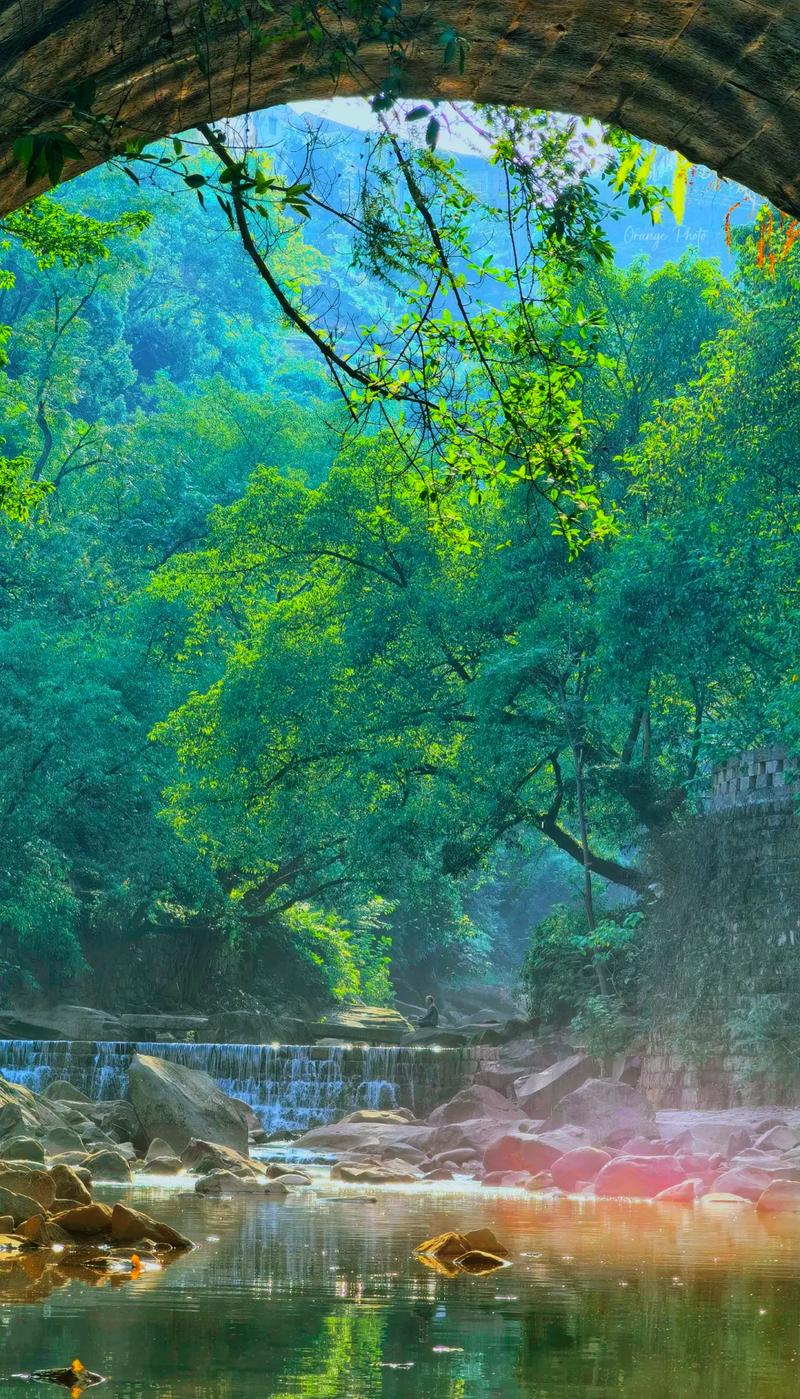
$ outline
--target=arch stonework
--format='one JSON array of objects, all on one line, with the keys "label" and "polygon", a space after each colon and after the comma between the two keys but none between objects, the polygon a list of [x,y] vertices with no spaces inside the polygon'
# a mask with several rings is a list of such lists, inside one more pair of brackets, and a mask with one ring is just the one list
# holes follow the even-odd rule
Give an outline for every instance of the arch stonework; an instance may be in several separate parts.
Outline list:
[{"label": "arch stonework", "polygon": [[[800,3],[796,0],[471,0],[404,0],[402,19],[411,34],[402,81],[409,95],[540,106],[610,120],[753,188],[789,214],[800,215]],[[332,95],[333,78],[306,43],[284,37],[293,0],[276,0],[270,13],[251,0],[253,24],[248,26],[227,0],[0,0],[0,213],[13,209],[37,192],[11,154],[14,141],[21,133],[57,131],[70,121],[75,86],[89,77],[98,85],[92,113],[111,118],[115,139],[144,134],[154,137],[189,128],[198,121],[226,117],[295,99]],[[360,73],[339,78],[338,92],[366,92],[378,86],[387,61],[384,45],[359,53]],[[74,137],[83,157],[66,165],[65,178],[100,163],[105,156],[95,128]],[[443,64],[442,31],[449,25],[468,42],[464,71]]]}]

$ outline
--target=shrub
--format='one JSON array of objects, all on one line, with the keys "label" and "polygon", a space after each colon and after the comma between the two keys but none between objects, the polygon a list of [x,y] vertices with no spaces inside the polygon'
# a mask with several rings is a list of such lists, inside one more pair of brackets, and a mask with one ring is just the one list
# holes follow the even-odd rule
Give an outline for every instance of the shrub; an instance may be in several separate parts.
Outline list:
[{"label": "shrub", "polygon": [[593,930],[588,929],[582,908],[560,905],[534,928],[522,969],[522,980],[530,1019],[554,1025],[565,1025],[584,1012],[589,1002],[598,998],[611,998],[623,1008],[634,1005],[636,997],[635,967],[638,948],[637,935],[642,915],[634,911],[618,918],[610,915],[602,919]]}]

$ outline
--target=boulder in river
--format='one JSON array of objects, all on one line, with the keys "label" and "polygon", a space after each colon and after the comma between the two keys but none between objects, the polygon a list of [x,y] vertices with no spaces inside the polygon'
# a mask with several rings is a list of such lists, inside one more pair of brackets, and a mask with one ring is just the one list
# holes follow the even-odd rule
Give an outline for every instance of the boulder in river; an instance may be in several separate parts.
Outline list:
[{"label": "boulder in river", "polygon": [[182,1152],[192,1138],[200,1138],[230,1146],[246,1156],[248,1145],[247,1127],[240,1113],[205,1072],[190,1069],[154,1056],[136,1054],[132,1060],[129,1069],[129,1095],[148,1142],[157,1137],[163,1138],[177,1153]]},{"label": "boulder in river", "polygon": [[775,1179],[769,1184],[757,1201],[757,1208],[760,1212],[777,1213],[800,1213],[800,1182],[780,1179]]},{"label": "boulder in river", "polygon": [[48,1100],[58,1102],[87,1103],[91,1100],[82,1091],[66,1080],[56,1080],[48,1084],[41,1095]]},{"label": "boulder in river", "polygon": [[565,1153],[550,1166],[550,1173],[554,1184],[567,1193],[574,1192],[580,1185],[593,1181],[600,1171],[612,1158],[606,1151],[592,1147],[578,1147]]},{"label": "boulder in river", "polygon": [[686,1179],[685,1171],[676,1158],[671,1156],[639,1157],[620,1156],[611,1160],[601,1169],[594,1182],[594,1188],[596,1196],[642,1199],[652,1199],[671,1187],[679,1184]]}]

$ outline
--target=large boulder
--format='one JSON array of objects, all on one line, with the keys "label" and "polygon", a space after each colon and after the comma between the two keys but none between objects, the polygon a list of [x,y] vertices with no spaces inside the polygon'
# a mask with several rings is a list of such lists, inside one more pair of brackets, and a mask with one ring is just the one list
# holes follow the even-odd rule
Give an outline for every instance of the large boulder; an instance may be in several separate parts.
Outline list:
[{"label": "large boulder", "polygon": [[612,1160],[610,1154],[598,1148],[588,1147],[578,1147],[565,1153],[550,1166],[550,1171],[554,1184],[567,1193],[573,1192],[581,1185],[593,1181],[603,1167]]},{"label": "large boulder", "polygon": [[181,1249],[193,1248],[191,1241],[170,1226],[155,1220],[146,1214],[118,1203],[113,1208],[110,1225],[112,1244],[125,1245],[135,1243],[143,1239]]},{"label": "large boulder", "polygon": [[762,1212],[795,1213],[800,1213],[800,1182],[796,1181],[779,1179],[771,1181],[757,1201],[757,1209]]},{"label": "large boulder", "polygon": [[154,1056],[136,1054],[132,1060],[129,1069],[129,1096],[148,1142],[160,1136],[179,1154],[193,1138],[200,1138],[228,1145],[246,1156],[248,1144],[247,1127],[240,1113],[206,1073],[168,1062]]},{"label": "large boulder", "polygon": [[85,1183],[74,1169],[62,1163],[58,1163],[52,1166],[49,1173],[52,1179],[56,1198],[63,1200],[71,1200],[78,1204],[91,1204],[91,1195]]},{"label": "large boulder", "polygon": [[78,1205],[54,1216],[55,1222],[70,1235],[74,1237],[92,1237],[109,1233],[111,1228],[112,1210],[108,1205],[95,1202],[87,1205]]},{"label": "large boulder", "polygon": [[370,1153],[400,1146],[413,1148],[424,1153],[435,1134],[432,1128],[403,1123],[361,1123],[344,1120],[338,1123],[327,1124],[311,1130],[296,1141],[294,1146],[315,1151],[330,1151],[340,1155],[350,1152]]},{"label": "large boulder", "polygon": [[131,1172],[128,1160],[120,1153],[113,1150],[103,1149],[85,1158],[85,1164],[91,1174],[93,1180],[131,1182]]},{"label": "large boulder", "polygon": [[586,1129],[593,1143],[605,1144],[623,1142],[637,1135],[658,1137],[653,1108],[635,1089],[624,1083],[601,1078],[589,1080],[561,1100],[555,1108],[547,1124],[548,1128],[560,1127],[565,1124],[573,1124]]},{"label": "large boulder", "polygon": [[23,1164],[15,1165],[0,1164],[0,1186],[5,1190],[28,1197],[46,1208],[50,1207],[57,1194],[53,1176],[50,1172],[34,1167],[29,1168]]},{"label": "large boulder", "polygon": [[521,1109],[530,1117],[546,1118],[551,1114],[558,1103],[588,1080],[596,1070],[596,1063],[589,1055],[577,1053],[559,1061],[540,1071],[521,1076],[514,1083],[515,1098]]},{"label": "large boulder", "polygon": [[489,1087],[474,1084],[457,1093],[453,1099],[433,1110],[428,1117],[429,1125],[436,1126],[471,1120],[480,1117],[495,1117],[506,1118],[519,1116],[513,1104],[500,1093]]},{"label": "large boulder", "polygon": [[601,1169],[594,1182],[594,1188],[596,1196],[652,1199],[686,1179],[685,1171],[676,1158],[667,1156],[637,1157],[620,1156],[611,1160]]},{"label": "large boulder", "polygon": [[230,1148],[199,1139],[191,1139],[181,1154],[181,1164],[194,1174],[204,1175],[217,1170],[227,1170],[250,1176],[257,1175],[255,1167],[248,1157]]},{"label": "large boulder", "polygon": [[678,1131],[661,1131],[673,1151],[687,1150],[699,1153],[718,1154],[728,1161],[753,1144],[753,1132],[746,1125],[721,1116],[716,1118],[710,1115],[691,1119],[687,1125]]},{"label": "large boulder", "polygon": [[340,1009],[311,1027],[312,1037],[379,1044],[397,1044],[414,1029],[409,1021],[394,1008],[384,1007],[360,1006]]},{"label": "large boulder", "polygon": [[0,1184],[0,1215],[12,1217],[16,1226],[32,1216],[45,1214],[45,1207],[30,1197],[4,1188]]},{"label": "large boulder", "polygon": [[486,1173],[525,1172],[531,1175],[547,1170],[564,1154],[564,1147],[541,1137],[514,1131],[499,1136],[484,1152],[483,1163]]},{"label": "large boulder", "polygon": [[89,1098],[82,1091],[66,1080],[56,1080],[47,1085],[42,1094],[45,1099],[56,1102],[83,1103],[89,1103]]},{"label": "large boulder", "polygon": [[0,1033],[3,1037],[29,1039],[55,1039],[96,1041],[109,1040],[122,1041],[129,1038],[120,1019],[109,1012],[70,1004],[61,1004],[47,1009],[29,1010],[0,1010]]},{"label": "large boulder", "polygon": [[712,1184],[713,1191],[732,1194],[756,1202],[772,1182],[772,1176],[767,1172],[754,1166],[740,1166],[726,1171],[715,1178]]},{"label": "large boulder", "polygon": [[101,1131],[108,1140],[117,1142],[135,1141],[141,1137],[142,1127],[135,1109],[130,1101],[121,1099],[114,1099],[81,1105],[81,1109],[84,1115],[94,1126],[97,1131]]}]

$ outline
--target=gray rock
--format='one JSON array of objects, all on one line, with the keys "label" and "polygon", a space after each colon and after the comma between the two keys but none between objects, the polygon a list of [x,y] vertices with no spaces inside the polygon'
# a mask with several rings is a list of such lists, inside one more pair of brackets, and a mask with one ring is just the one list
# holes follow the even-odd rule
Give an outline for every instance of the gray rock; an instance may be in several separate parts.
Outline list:
[{"label": "gray rock", "polygon": [[263,1193],[266,1182],[253,1176],[238,1175],[229,1170],[216,1170],[198,1178],[195,1187],[196,1192],[205,1195],[232,1194],[258,1194]]},{"label": "gray rock", "polygon": [[593,1145],[627,1140],[635,1136],[658,1137],[653,1108],[638,1092],[627,1084],[607,1079],[590,1079],[560,1100],[546,1125],[547,1130],[570,1124],[585,1128]]},{"label": "gray rock", "polygon": [[93,1180],[98,1181],[119,1181],[128,1182],[132,1179],[129,1163],[119,1152],[110,1150],[102,1150],[86,1157],[85,1165],[90,1172]]},{"label": "gray rock", "polygon": [[453,1099],[435,1109],[429,1116],[428,1125],[437,1127],[441,1125],[471,1120],[480,1117],[518,1117],[518,1112],[514,1105],[502,1095],[490,1087],[476,1084],[461,1090]]},{"label": "gray rock", "polygon": [[45,1152],[41,1143],[29,1137],[12,1135],[3,1139],[0,1143],[0,1154],[6,1160],[11,1159],[18,1161],[29,1161],[34,1163],[43,1164],[45,1159]]},{"label": "gray rock", "polygon": [[50,1101],[77,1103],[87,1103],[91,1100],[80,1090],[66,1080],[57,1080],[52,1082],[44,1089],[42,1096]]},{"label": "gray rock", "polygon": [[545,1069],[517,1079],[514,1086],[516,1100],[526,1115],[533,1117],[548,1117],[562,1099],[582,1086],[596,1070],[596,1062],[589,1056],[579,1052],[559,1061]]},{"label": "gray rock", "polygon": [[157,1137],[163,1138],[179,1154],[194,1137],[230,1146],[245,1155],[247,1151],[247,1127],[239,1112],[219,1089],[208,1074],[165,1061],[154,1056],[136,1054],[131,1062],[129,1070],[129,1096],[148,1142]]},{"label": "gray rock", "polygon": [[84,1142],[77,1132],[68,1127],[60,1127],[48,1131],[43,1141],[48,1155],[54,1155],[67,1151],[80,1150],[84,1149]]},{"label": "gray rock", "polygon": [[34,1215],[45,1215],[45,1208],[32,1198],[4,1188],[0,1185],[0,1215],[8,1215],[12,1217],[15,1227]]}]

